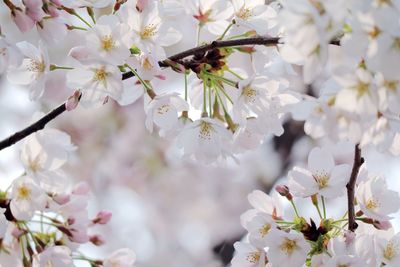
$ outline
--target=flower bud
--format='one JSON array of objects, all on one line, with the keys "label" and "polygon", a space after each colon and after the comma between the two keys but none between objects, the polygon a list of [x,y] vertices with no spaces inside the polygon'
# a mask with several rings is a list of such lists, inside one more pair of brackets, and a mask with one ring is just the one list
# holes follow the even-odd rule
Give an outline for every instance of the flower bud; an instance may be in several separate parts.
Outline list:
[{"label": "flower bud", "polygon": [[105,242],[103,238],[99,235],[94,235],[89,237],[90,242],[97,246],[100,246],[104,244]]},{"label": "flower bud", "polygon": [[111,218],[112,217],[112,213],[108,211],[101,211],[97,214],[96,218],[94,218],[92,222],[95,224],[107,224]]},{"label": "flower bud", "polygon": [[373,226],[378,229],[381,230],[387,230],[393,227],[392,226],[392,225],[390,221],[380,221],[374,220],[373,222]]},{"label": "flower bud", "polygon": [[292,201],[293,197],[290,192],[288,187],[285,185],[279,185],[275,187],[276,191],[282,196],[286,197],[289,201]]}]

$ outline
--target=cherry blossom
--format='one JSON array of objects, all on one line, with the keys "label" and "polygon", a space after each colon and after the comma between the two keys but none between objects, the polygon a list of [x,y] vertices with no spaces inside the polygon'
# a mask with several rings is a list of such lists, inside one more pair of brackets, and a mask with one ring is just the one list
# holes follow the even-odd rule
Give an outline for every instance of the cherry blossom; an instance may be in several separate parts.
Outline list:
[{"label": "cherry blossom", "polygon": [[294,167],[294,169],[289,172],[289,186],[292,192],[296,195],[306,197],[316,194],[329,198],[337,197],[343,194],[343,187],[347,184],[351,168],[348,164],[335,165],[334,160],[330,152],[323,148],[314,148],[310,153],[308,157],[308,169],[304,169],[299,167]]},{"label": "cherry blossom", "polygon": [[37,48],[31,44],[25,41],[23,42],[17,43],[17,46],[24,58],[21,65],[9,71],[7,77],[10,82],[21,85],[25,85],[29,87],[30,91],[30,99],[35,100],[39,99],[43,94],[47,79],[47,75],[50,70],[50,65],[48,53],[46,48],[43,43],[39,43],[39,47]]}]

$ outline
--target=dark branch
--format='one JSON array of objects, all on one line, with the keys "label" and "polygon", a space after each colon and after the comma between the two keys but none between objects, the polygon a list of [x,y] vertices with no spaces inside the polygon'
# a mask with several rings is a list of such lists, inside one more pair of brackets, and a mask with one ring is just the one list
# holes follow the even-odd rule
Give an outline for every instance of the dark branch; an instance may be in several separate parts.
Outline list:
[{"label": "dark branch", "polygon": [[20,131],[15,133],[7,138],[1,141],[0,142],[0,150],[1,150],[10,146],[23,139],[33,133],[43,129],[46,125],[48,123],[60,115],[65,111],[66,111],[66,107],[65,103],[63,103],[40,119],[26,128]]},{"label": "dark branch", "polygon": [[355,190],[356,182],[360,167],[364,162],[364,160],[361,155],[361,148],[360,150],[358,143],[355,147],[354,160],[352,169],[350,179],[347,185],[346,186],[347,190],[348,206],[348,229],[353,232],[355,231],[358,226],[358,225],[355,220],[355,206],[354,202],[355,196]]},{"label": "dark branch", "polygon": [[[259,36],[261,37],[256,37],[240,39],[221,41],[213,41],[212,43],[204,45],[191,49],[185,51],[177,54],[168,58],[170,59],[168,60],[177,61],[196,54],[201,54],[214,49],[217,48],[230,47],[250,45],[278,45],[280,38],[274,37],[263,37]],[[163,61],[159,63],[161,67],[165,66]]]}]

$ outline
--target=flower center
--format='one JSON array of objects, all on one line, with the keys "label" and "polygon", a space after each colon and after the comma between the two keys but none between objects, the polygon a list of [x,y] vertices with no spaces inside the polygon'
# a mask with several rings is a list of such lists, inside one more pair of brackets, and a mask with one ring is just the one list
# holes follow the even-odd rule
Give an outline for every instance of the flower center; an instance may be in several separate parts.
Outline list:
[{"label": "flower center", "polygon": [[29,161],[29,168],[34,172],[36,172],[42,170],[42,167],[40,163],[40,159],[41,158],[37,157],[34,159]]},{"label": "flower center", "polygon": [[379,207],[379,202],[376,200],[372,198],[370,199],[366,202],[366,205],[365,205],[367,209],[372,210],[370,209],[375,209]]},{"label": "flower center", "polygon": [[103,83],[106,79],[108,75],[108,73],[106,72],[104,68],[100,68],[102,69],[96,69],[94,72],[93,80],[96,81],[103,81]]},{"label": "flower center", "polygon": [[384,85],[388,90],[392,91],[396,91],[397,88],[399,84],[399,81],[394,80],[390,80],[388,81],[384,81]]},{"label": "flower center", "polygon": [[115,48],[115,42],[112,37],[111,35],[105,35],[107,36],[103,36],[101,40],[101,48],[106,51],[109,51]]},{"label": "flower center", "polygon": [[31,192],[31,190],[27,187],[24,185],[20,186],[17,190],[17,198],[20,199],[24,200],[29,199]]},{"label": "flower center", "polygon": [[288,238],[285,238],[284,242],[281,244],[280,248],[284,253],[288,255],[292,254],[295,249],[297,246],[296,241],[292,240]]},{"label": "flower center", "polygon": [[246,256],[246,260],[250,262],[251,263],[256,263],[260,260],[261,254],[261,253],[257,251],[258,252],[252,252],[248,253],[247,258]]},{"label": "flower center", "polygon": [[369,84],[367,83],[366,83],[359,81],[355,88],[357,91],[359,97],[363,96],[364,94],[368,92],[369,88]]},{"label": "flower center", "polygon": [[141,33],[140,34],[141,39],[148,39],[154,36],[157,32],[157,25],[152,24],[148,24],[150,25],[145,26]]},{"label": "flower center", "polygon": [[319,173],[313,174],[313,177],[316,182],[317,182],[319,189],[322,189],[327,187],[329,183],[329,174],[326,172],[323,172]]},{"label": "flower center", "polygon": [[142,65],[145,70],[150,70],[154,67],[153,66],[148,57],[146,57],[143,61]]},{"label": "flower center", "polygon": [[35,59],[30,59],[30,61],[27,69],[32,72],[43,73],[45,70],[45,65],[43,61],[33,60]]},{"label": "flower center", "polygon": [[211,134],[213,130],[213,126],[209,123],[204,121],[203,120],[200,124],[199,138],[205,140],[211,140]]},{"label": "flower center", "polygon": [[242,95],[244,95],[245,96],[247,101],[250,102],[254,103],[256,99],[257,93],[257,91],[248,85],[243,88]]},{"label": "flower center", "polygon": [[246,20],[252,16],[252,12],[249,8],[245,8],[244,5],[236,14],[237,17],[241,19]]},{"label": "flower center", "polygon": [[259,230],[260,235],[263,237],[265,237],[271,228],[271,225],[267,223],[263,225]]},{"label": "flower center", "polygon": [[167,113],[167,111],[168,113],[170,109],[170,105],[168,104],[165,104],[161,105],[161,106],[157,108],[157,113],[161,115],[163,115]]},{"label": "flower center", "polygon": [[385,259],[390,260],[397,256],[399,248],[397,245],[393,244],[394,243],[390,241],[387,245],[384,250],[383,255]]}]

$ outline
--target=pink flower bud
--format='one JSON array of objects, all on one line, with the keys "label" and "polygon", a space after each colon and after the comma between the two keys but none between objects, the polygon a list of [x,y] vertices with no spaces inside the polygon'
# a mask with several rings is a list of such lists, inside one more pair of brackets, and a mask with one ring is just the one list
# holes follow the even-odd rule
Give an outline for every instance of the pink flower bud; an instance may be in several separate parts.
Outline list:
[{"label": "pink flower bud", "polygon": [[69,202],[70,200],[70,195],[66,194],[58,194],[54,196],[53,195],[53,199],[57,204],[62,205],[63,205]]},{"label": "pink flower bud", "polygon": [[100,211],[97,215],[92,221],[95,224],[107,224],[111,218],[112,217],[112,213],[108,211]]},{"label": "pink flower bud", "polygon": [[79,90],[76,90],[73,95],[69,97],[65,105],[66,105],[67,112],[68,111],[70,111],[76,108],[80,100],[82,94],[81,93]]},{"label": "pink flower bud", "polygon": [[100,246],[104,244],[105,242],[103,238],[99,235],[92,235],[94,236],[90,236],[89,241],[90,239],[90,242],[97,246]]},{"label": "pink flower bud", "polygon": [[293,198],[293,197],[290,192],[288,187],[285,185],[279,185],[275,187],[276,190],[280,195],[286,197],[290,202]]},{"label": "pink flower bud", "polygon": [[393,227],[392,226],[392,225],[390,221],[378,221],[374,220],[373,224],[375,228],[376,228],[380,230],[387,230]]},{"label": "pink flower bud", "polygon": [[14,9],[12,13],[13,17],[13,19],[15,23],[21,32],[25,32],[29,31],[33,27],[35,23],[32,19],[19,9]]},{"label": "pink flower bud", "polygon": [[140,12],[141,12],[145,9],[148,4],[148,0],[138,0],[136,5],[136,9]]}]

